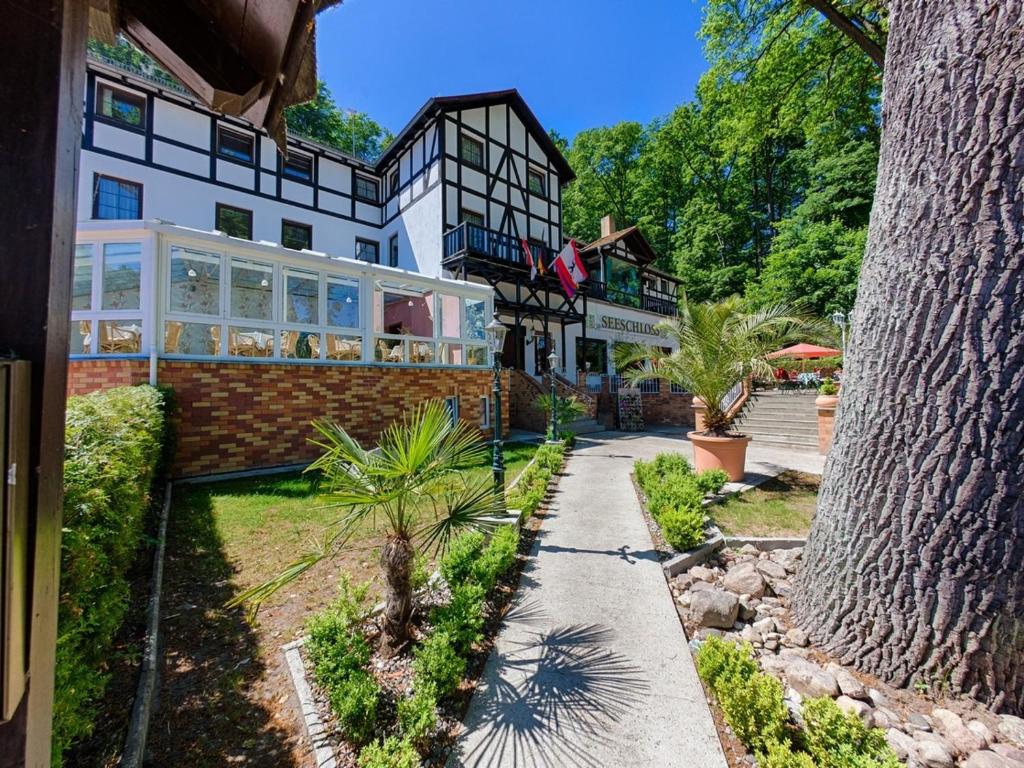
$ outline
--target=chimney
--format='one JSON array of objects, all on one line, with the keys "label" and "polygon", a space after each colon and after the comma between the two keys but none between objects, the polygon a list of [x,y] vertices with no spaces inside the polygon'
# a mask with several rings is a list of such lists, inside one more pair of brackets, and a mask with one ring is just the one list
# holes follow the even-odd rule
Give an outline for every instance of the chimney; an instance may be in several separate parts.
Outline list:
[{"label": "chimney", "polygon": [[609,214],[605,216],[601,219],[601,228],[600,233],[602,237],[608,236],[615,231],[615,221],[613,216]]}]

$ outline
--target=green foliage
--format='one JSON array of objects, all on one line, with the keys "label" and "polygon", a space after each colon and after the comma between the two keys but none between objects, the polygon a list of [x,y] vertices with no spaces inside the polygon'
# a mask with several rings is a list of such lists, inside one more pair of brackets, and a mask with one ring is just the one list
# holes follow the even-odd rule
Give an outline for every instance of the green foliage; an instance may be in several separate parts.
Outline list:
[{"label": "green foliage", "polygon": [[837,394],[839,390],[838,386],[832,378],[825,378],[818,389],[818,393],[823,396],[833,396]]},{"label": "green foliage", "polygon": [[428,584],[430,576],[430,572],[429,568],[430,564],[429,558],[422,552],[417,552],[413,564],[413,569],[410,578],[410,583],[411,587],[414,591],[418,591]]},{"label": "green foliage", "polygon": [[317,95],[311,101],[287,107],[285,113],[288,130],[327,145],[344,153],[373,163],[394,139],[393,135],[365,114],[340,110],[325,82],[317,81]]},{"label": "green foliage", "polygon": [[146,386],[111,389],[68,400],[66,416],[62,552],[55,681],[53,763],[60,766],[63,752],[74,742],[92,731],[96,703],[104,692],[109,676],[107,670],[114,640],[127,612],[129,597],[128,572],[143,541],[150,489],[160,460],[164,426],[164,399],[156,389]]},{"label": "green foliage", "polygon": [[658,520],[668,511],[683,509],[695,509],[699,510],[705,493],[699,486],[696,477],[691,474],[672,473],[656,477],[643,487],[648,498],[648,507],[653,517]]},{"label": "green foliage", "polygon": [[331,685],[327,690],[332,711],[337,717],[346,738],[356,745],[364,744],[372,738],[377,723],[381,689],[373,676],[365,670],[356,670]]},{"label": "green foliage", "polygon": [[429,740],[436,727],[437,719],[437,692],[435,686],[429,683],[418,684],[413,696],[400,699],[397,706],[399,729],[403,738],[413,744],[421,751],[425,751],[429,744]]},{"label": "green foliage", "polygon": [[358,762],[359,768],[418,768],[421,763],[419,756],[415,748],[408,740],[395,737],[389,737],[381,743],[374,742],[365,746],[359,753]]},{"label": "green foliage", "polygon": [[443,632],[435,631],[413,650],[414,660],[413,664],[416,688],[431,684],[439,697],[448,696],[456,689],[465,672],[466,660],[458,654],[451,638]]},{"label": "green foliage", "polygon": [[496,530],[487,546],[472,567],[472,578],[488,593],[493,590],[499,579],[512,568],[516,561],[519,541],[519,532],[515,527],[506,525],[500,527]]},{"label": "green foliage", "polygon": [[[586,405],[575,396],[565,397],[555,395],[557,418],[559,425],[568,424],[577,420],[586,413]],[[550,422],[552,399],[550,393],[537,396],[533,404],[535,409],[544,412],[548,421]]]},{"label": "green foliage", "polygon": [[705,534],[704,513],[700,508],[682,507],[666,510],[657,520],[664,538],[673,548],[679,551],[685,551],[698,546],[705,541]]},{"label": "green foliage", "polygon": [[440,562],[440,571],[446,582],[453,588],[470,580],[474,565],[479,558],[485,546],[486,538],[482,532],[476,531],[470,531],[453,538]]},{"label": "green foliage", "polygon": [[769,741],[764,744],[764,749],[757,754],[757,762],[758,768],[818,768],[810,756],[802,752],[794,752],[790,743],[786,741],[780,742],[773,742]]},{"label": "green foliage", "polygon": [[649,485],[656,477],[671,474],[691,474],[693,470],[686,458],[677,453],[659,453],[650,461],[638,460],[635,464],[634,469],[638,481],[642,487]]},{"label": "green foliage", "polygon": [[701,491],[707,494],[717,494],[729,479],[728,475],[724,470],[718,469],[708,469],[696,475],[696,482]]},{"label": "green foliage", "polygon": [[820,768],[895,768],[901,765],[889,746],[881,729],[867,727],[855,714],[842,712],[832,698],[822,697],[806,700],[803,705],[803,714],[805,725],[803,740],[804,747]]},{"label": "green foliage", "polygon": [[482,636],[481,632],[484,622],[483,605],[486,594],[484,587],[477,583],[469,581],[451,587],[451,598],[448,603],[437,607],[431,612],[431,621],[435,628],[435,633],[446,636],[451,642],[458,653],[465,655]]},{"label": "green foliage", "polygon": [[537,450],[534,462],[523,471],[514,489],[510,490],[507,496],[507,508],[521,510],[524,519],[534,513],[545,496],[550,479],[561,467],[564,457],[565,446],[557,444],[546,444]]},{"label": "green foliage", "polygon": [[714,636],[709,636],[701,645],[696,655],[697,670],[701,678],[716,695],[719,689],[735,682],[746,683],[758,670],[757,662],[750,653],[750,647],[746,645],[741,646]]}]

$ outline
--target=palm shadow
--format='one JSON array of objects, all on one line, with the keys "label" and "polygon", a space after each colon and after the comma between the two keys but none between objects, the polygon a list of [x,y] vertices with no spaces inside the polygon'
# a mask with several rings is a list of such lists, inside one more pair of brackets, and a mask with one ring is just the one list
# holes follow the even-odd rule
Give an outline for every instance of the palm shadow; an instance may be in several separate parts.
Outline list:
[{"label": "palm shadow", "polygon": [[[616,742],[610,726],[623,717],[650,688],[641,668],[607,647],[614,634],[610,628],[596,624],[571,624],[544,630],[528,630],[523,640],[511,642],[502,652],[495,651],[485,674],[484,685],[474,698],[466,719],[466,732],[460,741],[461,754],[454,754],[448,765],[479,767],[505,765],[596,767],[602,763],[591,755]],[[539,620],[537,607],[525,606],[534,624]],[[518,619],[513,609],[506,620],[510,623]]]}]

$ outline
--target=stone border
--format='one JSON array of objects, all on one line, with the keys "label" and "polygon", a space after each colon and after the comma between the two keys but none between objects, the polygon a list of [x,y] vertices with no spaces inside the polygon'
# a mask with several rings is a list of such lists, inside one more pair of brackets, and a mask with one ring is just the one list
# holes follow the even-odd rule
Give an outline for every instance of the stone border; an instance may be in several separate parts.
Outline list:
[{"label": "stone border", "polygon": [[172,483],[167,481],[160,520],[147,612],[146,634],[137,690],[132,709],[123,752],[119,764],[124,768],[137,768],[143,764],[149,721],[157,688],[157,676],[159,653],[160,608],[167,532],[172,496]]},{"label": "stone border", "polygon": [[726,536],[725,541],[725,546],[731,548],[739,548],[746,545],[754,546],[759,551],[768,551],[778,549],[793,549],[803,547],[807,544],[807,538],[765,537]]},{"label": "stone border", "polygon": [[312,745],[316,768],[337,768],[337,763],[327,730],[321,718],[312,694],[312,690],[307,679],[304,662],[299,649],[304,645],[305,638],[300,638],[282,646],[291,679],[297,696],[308,736]]},{"label": "stone border", "polygon": [[726,539],[718,527],[713,525],[707,529],[708,537],[701,545],[684,552],[679,553],[662,564],[663,569],[668,576],[672,577],[706,561],[715,553],[726,545]]}]

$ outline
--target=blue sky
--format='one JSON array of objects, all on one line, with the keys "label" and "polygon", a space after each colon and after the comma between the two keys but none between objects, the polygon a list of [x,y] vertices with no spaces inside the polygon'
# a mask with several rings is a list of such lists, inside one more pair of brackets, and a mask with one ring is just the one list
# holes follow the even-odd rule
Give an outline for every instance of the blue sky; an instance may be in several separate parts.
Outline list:
[{"label": "blue sky", "polygon": [[697,35],[702,5],[694,0],[410,0],[345,0],[342,5],[318,17],[318,60],[320,77],[327,82],[340,106],[364,112],[397,133],[428,97],[517,87],[543,124],[570,138],[582,129],[626,120],[649,121],[692,97],[697,80],[706,67]]}]

